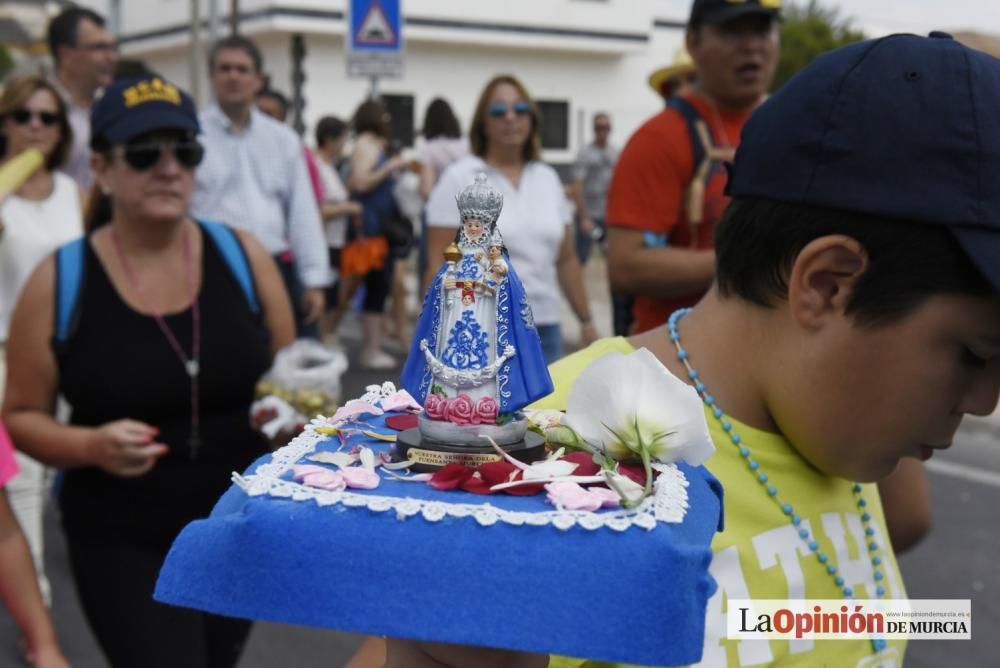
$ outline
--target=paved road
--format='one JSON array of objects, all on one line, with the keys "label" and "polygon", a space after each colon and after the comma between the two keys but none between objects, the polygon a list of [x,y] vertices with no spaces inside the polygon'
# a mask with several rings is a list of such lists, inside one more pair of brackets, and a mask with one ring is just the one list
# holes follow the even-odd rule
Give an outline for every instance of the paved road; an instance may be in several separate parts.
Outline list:
[{"label": "paved road", "polygon": [[[1000,413],[990,419],[967,420],[952,451],[936,455],[930,466],[935,505],[935,527],[928,539],[900,561],[911,598],[969,598],[973,600],[973,639],[969,641],[912,641],[907,654],[907,668],[937,668],[941,666],[997,666],[995,637],[1000,627],[1000,527],[997,520],[1000,507]],[[342,666],[360,641],[356,636],[329,631],[261,623],[254,630],[240,668],[271,668],[277,666],[304,668]],[[64,545],[53,516],[47,518],[47,563],[54,590],[53,616],[67,655],[76,668],[107,668],[84,623],[68,572]],[[19,666],[15,649],[16,634],[8,618],[0,612],[0,667]],[[384,380],[386,375],[361,372],[354,367],[344,377],[344,397],[360,396],[366,385]],[[588,268],[589,282],[593,302],[607,304],[607,294],[600,280],[600,264]],[[610,318],[596,312],[598,326],[608,333]],[[356,353],[359,335],[348,331],[348,348]],[[573,325],[566,327],[572,336]]]}]

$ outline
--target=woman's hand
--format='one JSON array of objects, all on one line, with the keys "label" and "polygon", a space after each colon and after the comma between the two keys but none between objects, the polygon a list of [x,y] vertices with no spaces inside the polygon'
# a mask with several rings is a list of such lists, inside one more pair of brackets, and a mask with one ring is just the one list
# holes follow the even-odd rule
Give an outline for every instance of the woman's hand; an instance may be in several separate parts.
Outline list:
[{"label": "woman's hand", "polygon": [[69,668],[70,665],[61,652],[58,646],[54,644],[48,644],[40,646],[34,650],[29,652],[26,658],[30,666],[34,668]]},{"label": "woman's hand", "polygon": [[581,325],[580,343],[582,347],[586,347],[599,339],[600,335],[592,320]]},{"label": "woman's hand", "polygon": [[360,202],[352,200],[348,200],[342,205],[345,207],[347,215],[357,216],[361,216],[363,212],[363,208]]},{"label": "woman's hand", "polygon": [[123,419],[101,425],[94,430],[87,444],[88,454],[94,465],[112,474],[124,477],[136,477],[144,474],[152,468],[158,459],[169,451],[169,446],[154,441],[159,429],[135,420]]}]

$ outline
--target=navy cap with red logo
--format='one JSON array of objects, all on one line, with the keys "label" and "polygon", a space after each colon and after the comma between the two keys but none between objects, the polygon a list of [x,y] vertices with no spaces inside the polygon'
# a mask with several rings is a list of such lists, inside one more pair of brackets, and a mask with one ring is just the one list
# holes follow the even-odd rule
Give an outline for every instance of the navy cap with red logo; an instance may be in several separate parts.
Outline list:
[{"label": "navy cap with red logo", "polygon": [[1000,105],[1000,59],[964,46],[945,33],[935,32],[928,37],[897,35],[852,44],[821,56],[782,87],[751,115],[744,127],[726,191],[733,197],[754,197],[947,227],[982,273],[1000,292],[1000,189],[994,185],[1000,170],[1000,126],[995,117]]}]

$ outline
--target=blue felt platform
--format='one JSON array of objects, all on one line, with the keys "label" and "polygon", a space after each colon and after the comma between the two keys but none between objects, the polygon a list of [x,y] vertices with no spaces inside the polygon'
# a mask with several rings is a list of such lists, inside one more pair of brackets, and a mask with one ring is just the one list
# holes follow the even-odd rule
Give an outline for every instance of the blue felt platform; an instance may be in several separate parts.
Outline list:
[{"label": "blue felt platform", "polygon": [[[691,664],[700,658],[703,642],[705,606],[716,585],[708,573],[711,537],[722,524],[721,486],[704,468],[679,465],[688,480],[688,511],[682,523],[659,523],[650,531],[634,526],[623,531],[498,523],[484,526],[471,517],[447,517],[437,522],[340,504],[321,506],[312,500],[296,501],[265,495],[251,497],[235,485],[222,497],[209,518],[190,523],[176,540],[161,572],[154,597],[159,601],[232,616],[423,640],[508,648],[654,666]],[[510,510],[552,513],[544,497],[480,496],[458,491],[440,492],[422,484],[385,480],[377,490],[357,494],[417,497],[466,504],[488,504]],[[247,470],[248,475],[271,459],[265,456]],[[335,449],[338,444],[327,440],[316,449]],[[358,434],[350,443],[374,444]],[[380,419],[373,427],[386,430]]]}]

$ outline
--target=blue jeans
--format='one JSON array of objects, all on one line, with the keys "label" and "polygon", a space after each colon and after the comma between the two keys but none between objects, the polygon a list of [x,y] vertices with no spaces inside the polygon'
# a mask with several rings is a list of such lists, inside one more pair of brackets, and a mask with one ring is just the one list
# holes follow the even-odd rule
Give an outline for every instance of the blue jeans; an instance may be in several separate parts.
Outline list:
[{"label": "blue jeans", "polygon": [[563,344],[561,334],[561,328],[559,324],[553,324],[551,325],[537,325],[536,327],[541,343],[542,349],[546,364],[550,364],[560,359],[563,355]]}]

